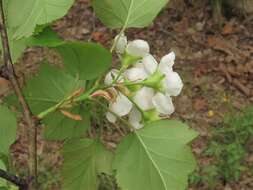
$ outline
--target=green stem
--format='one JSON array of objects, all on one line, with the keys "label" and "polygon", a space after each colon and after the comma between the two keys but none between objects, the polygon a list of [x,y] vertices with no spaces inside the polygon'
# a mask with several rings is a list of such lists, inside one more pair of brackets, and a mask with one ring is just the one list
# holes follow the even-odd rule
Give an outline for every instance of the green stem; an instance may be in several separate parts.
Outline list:
[{"label": "green stem", "polygon": [[[120,32],[119,35],[120,36],[123,34],[127,27],[131,14],[128,13],[126,20],[123,27]],[[118,43],[119,38],[118,37],[115,41],[114,39],[114,42],[112,46],[110,51],[113,52],[115,48],[117,43]],[[131,0],[129,9],[132,9],[133,5],[133,0]]]},{"label": "green stem", "polygon": [[100,87],[97,87],[95,86],[89,90],[85,93],[78,97],[74,99],[74,102],[79,102],[84,101],[88,99],[89,99],[90,95],[95,92],[95,91],[100,89]]},{"label": "green stem", "polygon": [[120,36],[122,36],[123,35],[126,28],[127,27],[123,27],[118,35],[118,36],[113,42],[112,46],[110,50],[111,54],[113,52],[115,48],[117,43],[118,43]]},{"label": "green stem", "polygon": [[117,82],[121,75],[125,70],[124,66],[123,68],[122,66],[119,71],[119,72],[115,78],[112,82],[112,84],[115,84]]},{"label": "green stem", "polygon": [[66,100],[62,100],[62,101],[55,105],[56,106],[51,107],[48,109],[42,112],[38,115],[37,116],[38,119],[43,119],[44,118],[51,113],[55,112],[57,109],[61,107],[61,106],[65,101]]},{"label": "green stem", "polygon": [[[105,90],[109,88],[117,86],[119,84],[113,84],[109,85],[96,85],[92,88],[83,94],[78,97],[72,100],[75,102],[75,103],[84,101],[88,99],[90,99],[90,95],[96,91],[99,90]],[[56,111],[62,107],[66,102],[69,102],[69,97],[68,97],[66,98],[65,98],[55,105],[51,107],[37,115],[37,118],[41,120],[42,119],[46,117],[48,115]],[[141,82],[137,83],[129,82],[125,82],[121,83],[118,83],[127,86],[139,85],[143,85],[143,83]]]},{"label": "green stem", "polygon": [[[65,98],[62,100],[57,104],[42,112],[38,115],[37,116],[38,119],[42,119],[46,117],[48,115],[56,111],[60,108],[67,102],[69,101],[69,98]],[[92,94],[96,89],[96,87],[95,87],[93,88],[92,88],[88,91],[72,101],[74,102],[78,102],[83,101],[89,98],[90,94]]]}]

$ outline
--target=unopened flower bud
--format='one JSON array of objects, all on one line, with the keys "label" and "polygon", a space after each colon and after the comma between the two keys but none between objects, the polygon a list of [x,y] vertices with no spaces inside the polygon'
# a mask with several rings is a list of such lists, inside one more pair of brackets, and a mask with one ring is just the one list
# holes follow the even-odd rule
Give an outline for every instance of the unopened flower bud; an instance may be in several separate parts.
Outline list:
[{"label": "unopened flower bud", "polygon": [[182,90],[183,86],[183,83],[178,73],[174,72],[170,72],[166,73],[166,76],[164,80],[163,80],[165,91],[168,94],[172,96],[178,96]]},{"label": "unopened flower bud", "polygon": [[110,103],[109,108],[110,110],[116,114],[121,117],[122,116],[124,116],[128,114],[132,108],[132,102],[130,101],[129,100],[126,96],[119,92],[117,98],[116,96],[116,100],[114,102]]},{"label": "unopened flower bud", "polygon": [[175,110],[174,106],[172,102],[172,98],[171,100],[170,96],[162,94],[163,93],[158,92],[153,98],[152,101],[157,111],[162,114],[168,115],[172,114]]},{"label": "unopened flower bud", "polygon": [[134,67],[132,68],[131,68],[125,71],[124,75],[126,78],[128,80],[132,82],[135,82],[144,80],[149,77],[148,76],[148,75],[143,68]]},{"label": "unopened flower bud", "polygon": [[115,40],[116,44],[116,52],[120,54],[123,54],[125,51],[127,44],[127,37],[123,34],[121,35],[117,35],[114,40]]},{"label": "unopened flower bud", "polygon": [[142,123],[142,113],[136,108],[134,106],[129,115],[129,123],[136,129],[141,129],[144,125]]},{"label": "unopened flower bud", "polygon": [[149,45],[146,41],[138,39],[139,40],[135,40],[131,42],[127,45],[126,50],[127,54],[137,57],[143,57],[149,53],[150,49]]},{"label": "unopened flower bud", "polygon": [[143,110],[145,111],[154,108],[154,106],[152,102],[152,99],[154,95],[154,90],[152,88],[144,87],[142,88],[138,91],[136,93],[134,97],[133,98],[134,102]]}]

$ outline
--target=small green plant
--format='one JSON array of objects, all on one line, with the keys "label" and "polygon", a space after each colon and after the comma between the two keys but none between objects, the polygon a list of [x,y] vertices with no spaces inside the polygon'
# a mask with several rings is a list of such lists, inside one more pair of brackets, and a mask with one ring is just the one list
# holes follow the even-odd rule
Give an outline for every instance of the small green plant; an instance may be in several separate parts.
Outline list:
[{"label": "small green plant", "polygon": [[233,114],[225,117],[224,121],[221,126],[214,130],[212,139],[208,147],[204,153],[207,156],[213,156],[214,158],[213,164],[210,165],[204,168],[199,169],[199,171],[191,175],[190,182],[195,184],[202,182],[207,183],[210,189],[214,188],[218,180],[221,179],[225,182],[235,181],[239,180],[243,171],[247,171],[249,168],[245,162],[245,158],[249,152],[247,148],[248,143],[252,140],[253,136],[253,107],[249,107],[240,114]]}]

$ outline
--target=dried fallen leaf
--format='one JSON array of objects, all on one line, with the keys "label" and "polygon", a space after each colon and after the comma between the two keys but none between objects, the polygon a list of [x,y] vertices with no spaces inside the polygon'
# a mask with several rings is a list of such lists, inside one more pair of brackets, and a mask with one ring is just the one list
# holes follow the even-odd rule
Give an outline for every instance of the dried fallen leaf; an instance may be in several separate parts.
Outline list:
[{"label": "dried fallen leaf", "polygon": [[94,32],[92,32],[91,37],[92,40],[98,42],[103,43],[101,44],[106,44],[106,43],[108,40],[108,34],[106,32],[96,31]]},{"label": "dried fallen leaf", "polygon": [[250,56],[249,52],[245,51],[243,51],[239,48],[237,46],[235,41],[229,41],[224,39],[220,37],[214,36],[209,36],[207,39],[207,43],[209,47],[213,48],[213,49],[221,51],[225,53],[229,56],[229,59],[233,60],[237,63],[241,63]]},{"label": "dried fallen leaf", "polygon": [[222,30],[222,34],[225,35],[232,34],[234,31],[233,22],[230,22],[226,23]]},{"label": "dried fallen leaf", "polygon": [[241,83],[239,80],[235,79],[233,81],[233,85],[245,95],[249,97],[251,94],[251,90]]},{"label": "dried fallen leaf", "polygon": [[195,100],[193,106],[196,111],[198,111],[205,110],[207,107],[207,103],[205,99],[203,98],[199,98]]}]

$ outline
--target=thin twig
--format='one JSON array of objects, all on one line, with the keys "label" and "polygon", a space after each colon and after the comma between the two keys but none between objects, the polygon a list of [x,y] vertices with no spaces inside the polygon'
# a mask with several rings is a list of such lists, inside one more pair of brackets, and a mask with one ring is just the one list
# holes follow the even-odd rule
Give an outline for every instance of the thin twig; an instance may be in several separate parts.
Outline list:
[{"label": "thin twig", "polygon": [[27,132],[28,130],[28,135],[29,145],[28,143],[29,158],[28,162],[29,164],[28,168],[29,170],[29,174],[32,179],[35,179],[35,184],[36,186],[37,176],[37,149],[36,145],[37,139],[37,134],[35,122],[32,115],[28,105],[25,99],[21,90],[20,85],[16,77],[16,76],[11,57],[10,49],[6,25],[5,20],[3,4],[3,0],[0,0],[0,30],[2,41],[3,56],[4,70],[3,72],[5,76],[9,79],[14,90],[22,107],[23,111],[24,119],[27,124],[28,127]]},{"label": "thin twig", "polygon": [[14,184],[19,187],[20,190],[26,190],[27,188],[27,184],[25,180],[20,178],[19,177],[12,174],[4,170],[0,169],[0,178],[2,178]]}]

